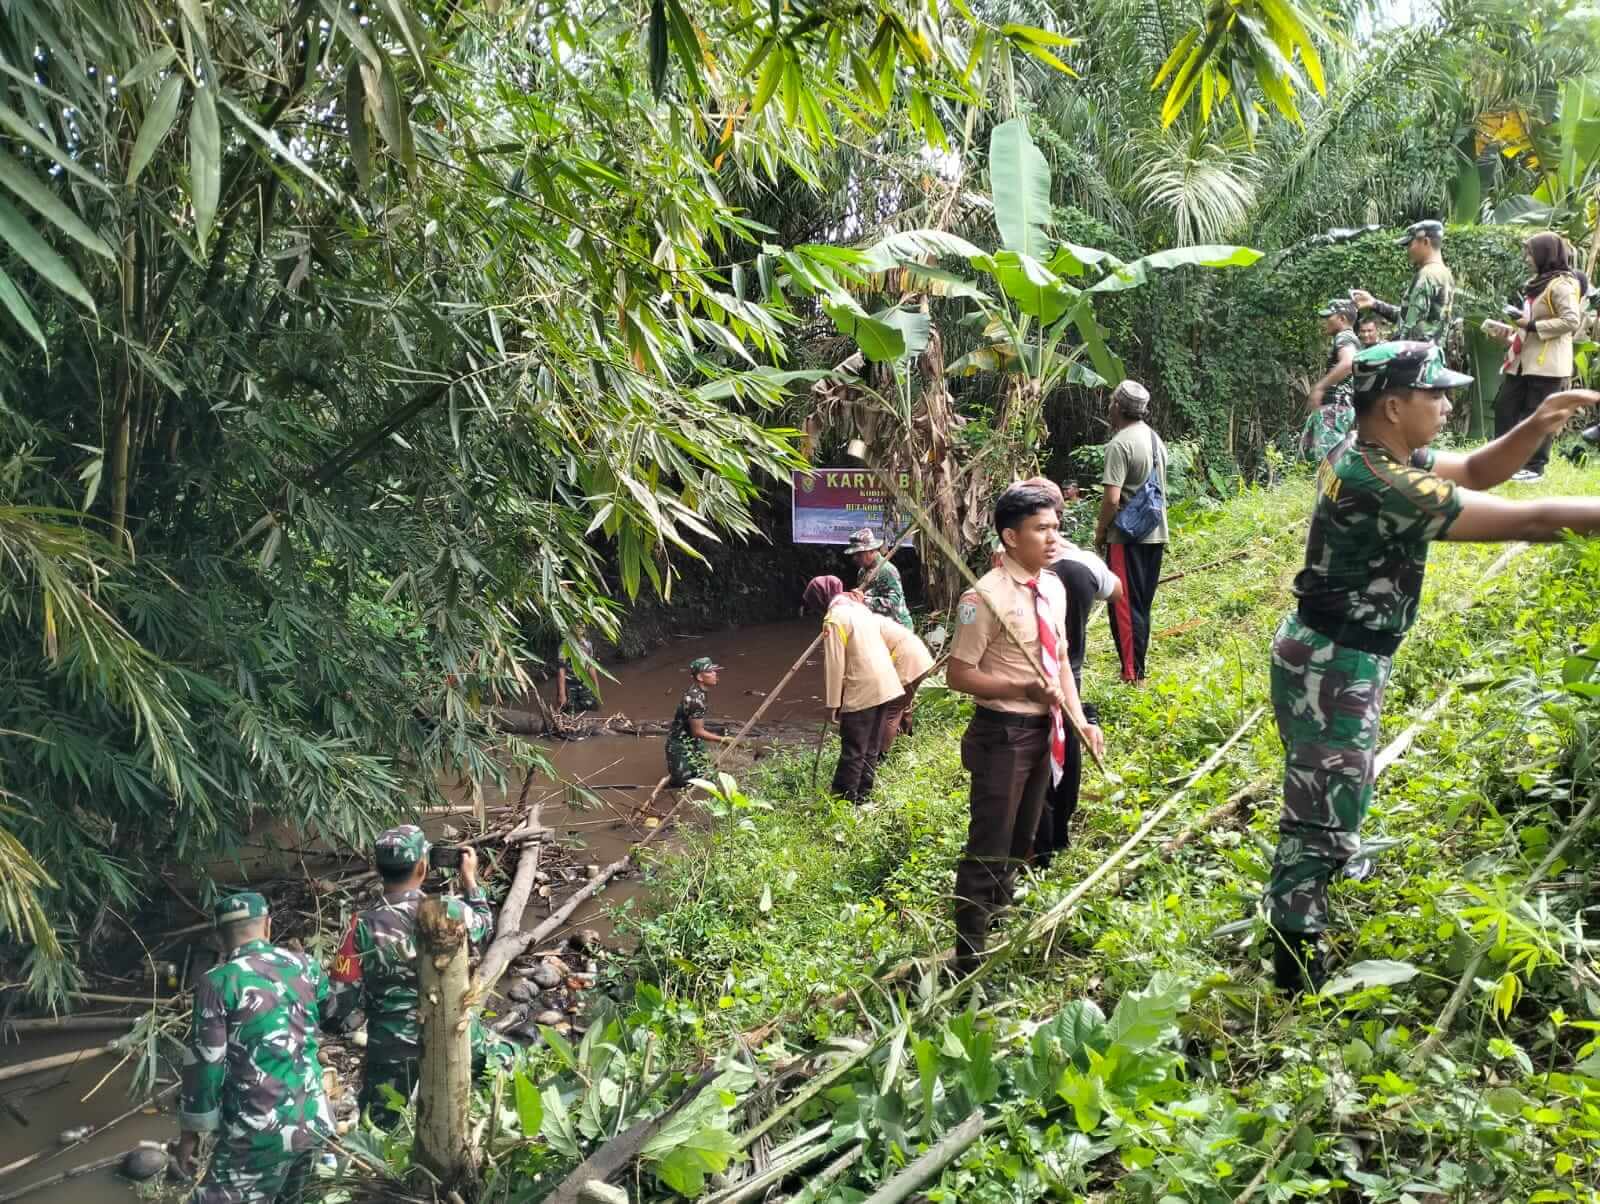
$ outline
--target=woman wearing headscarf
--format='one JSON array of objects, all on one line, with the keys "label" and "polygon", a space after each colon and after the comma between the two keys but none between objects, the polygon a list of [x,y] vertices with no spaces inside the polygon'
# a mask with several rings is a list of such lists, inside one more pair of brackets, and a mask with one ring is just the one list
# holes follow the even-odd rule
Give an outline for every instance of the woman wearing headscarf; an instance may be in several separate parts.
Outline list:
[{"label": "woman wearing headscarf", "polygon": [[814,577],[803,591],[803,610],[824,613],[825,699],[831,717],[840,727],[841,752],[831,788],[834,795],[859,805],[874,787],[882,739],[885,708],[905,692],[882,634],[878,616],[868,609],[860,591],[844,591],[842,580],[833,576]]},{"label": "woman wearing headscarf", "polygon": [[[1533,273],[1521,289],[1521,318],[1514,323],[1490,326],[1489,332],[1509,343],[1495,410],[1495,431],[1498,438],[1537,410],[1545,398],[1568,387],[1573,371],[1573,342],[1581,324],[1582,284],[1571,264],[1568,245],[1559,235],[1547,231],[1532,236],[1524,242],[1523,254]],[[1554,436],[1544,439],[1523,469],[1513,475],[1513,481],[1535,481],[1544,474]]]}]

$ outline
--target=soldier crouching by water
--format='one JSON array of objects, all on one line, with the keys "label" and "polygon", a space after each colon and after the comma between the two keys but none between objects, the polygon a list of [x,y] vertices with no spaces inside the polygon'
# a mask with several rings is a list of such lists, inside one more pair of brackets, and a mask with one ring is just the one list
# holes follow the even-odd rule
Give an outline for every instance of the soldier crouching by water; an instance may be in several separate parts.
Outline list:
[{"label": "soldier crouching by water", "polygon": [[180,1118],[181,1134],[174,1154],[179,1172],[193,1177],[199,1139],[204,1132],[218,1135],[205,1178],[190,1196],[190,1204],[289,1204],[300,1201],[313,1159],[333,1128],[322,1083],[315,1019],[319,1004],[328,997],[328,982],[316,960],[270,944],[270,922],[265,897],[252,891],[226,896],[215,909],[216,928],[227,953],[197,984],[192,1029],[185,1051]]},{"label": "soldier crouching by water", "polygon": [[699,657],[690,663],[689,672],[692,679],[675,712],[666,742],[665,750],[669,785],[675,789],[686,788],[694,779],[707,779],[712,771],[702,742],[722,743],[723,737],[707,729],[704,722],[708,712],[705,690],[716,686],[721,667],[709,657]]},{"label": "soldier crouching by water", "polygon": [[[384,888],[382,905],[356,914],[336,956],[332,975],[334,990],[322,1012],[322,1026],[329,1031],[345,1031],[355,1010],[364,1011],[368,1023],[360,1106],[380,1128],[391,1128],[397,1121],[386,1087],[408,1100],[414,1086],[421,1052],[415,930],[417,911],[424,897],[421,887],[429,868],[430,844],[419,826],[405,824],[380,834],[375,847],[375,861]],[[487,897],[477,880],[477,853],[469,846],[462,846],[460,870],[464,893],[463,918],[470,941],[479,943],[493,931],[493,917]],[[508,1062],[515,1052],[509,1043],[493,1037],[474,1018],[472,1037],[474,1068],[480,1074],[487,1064]]]}]

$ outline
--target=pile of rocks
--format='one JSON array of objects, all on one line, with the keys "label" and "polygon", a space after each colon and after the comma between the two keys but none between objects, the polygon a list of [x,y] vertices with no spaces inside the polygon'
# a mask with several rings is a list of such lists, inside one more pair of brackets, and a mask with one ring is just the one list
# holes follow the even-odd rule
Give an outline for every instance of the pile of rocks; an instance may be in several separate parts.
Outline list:
[{"label": "pile of rocks", "polygon": [[494,1030],[515,1040],[535,1042],[541,1039],[541,1027],[548,1027],[564,1037],[582,1035],[585,1030],[583,993],[594,987],[604,949],[599,931],[587,928],[568,939],[559,949],[525,956],[513,962],[498,991],[503,1003],[491,1021]]}]

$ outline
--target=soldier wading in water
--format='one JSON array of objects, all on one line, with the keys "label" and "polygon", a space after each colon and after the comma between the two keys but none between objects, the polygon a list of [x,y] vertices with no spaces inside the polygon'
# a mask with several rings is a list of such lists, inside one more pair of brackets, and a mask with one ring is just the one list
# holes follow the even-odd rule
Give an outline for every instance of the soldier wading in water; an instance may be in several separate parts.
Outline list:
[{"label": "soldier wading in water", "polygon": [[1452,409],[1445,391],[1471,383],[1471,378],[1448,369],[1438,348],[1426,342],[1388,342],[1358,352],[1353,373],[1356,427],[1321,465],[1304,567],[1294,581],[1299,608],[1282,621],[1271,650],[1271,695],[1286,758],[1280,838],[1267,891],[1277,985],[1285,990],[1318,989],[1325,978],[1318,936],[1328,928],[1328,883],[1360,851],[1359,830],[1374,794],[1374,758],[1391,658],[1417,616],[1429,544],[1438,539],[1473,542],[1552,541],[1565,531],[1588,533],[1600,530],[1600,500],[1559,498],[1512,501],[1480,492],[1511,478],[1547,436],[1561,428],[1575,409],[1600,401],[1600,394],[1580,389],[1554,393],[1512,431],[1467,455],[1429,451]]},{"label": "soldier wading in water", "polygon": [[682,697],[674,715],[665,744],[666,762],[669,784],[673,789],[682,789],[696,779],[709,779],[713,770],[704,750],[704,743],[721,743],[724,738],[708,729],[705,724],[708,708],[705,689],[716,686],[721,667],[709,657],[698,657],[689,664],[691,683]]},{"label": "soldier wading in water", "polygon": [[211,1132],[217,1139],[205,1178],[189,1198],[190,1204],[299,1204],[316,1151],[333,1131],[318,1055],[316,1020],[319,1004],[328,997],[328,983],[317,960],[271,944],[267,903],[260,893],[242,892],[221,899],[213,913],[225,955],[196,985],[192,1030],[185,1048],[180,1117],[181,1134],[174,1154],[178,1172],[189,1178],[196,1173],[199,1136]]}]

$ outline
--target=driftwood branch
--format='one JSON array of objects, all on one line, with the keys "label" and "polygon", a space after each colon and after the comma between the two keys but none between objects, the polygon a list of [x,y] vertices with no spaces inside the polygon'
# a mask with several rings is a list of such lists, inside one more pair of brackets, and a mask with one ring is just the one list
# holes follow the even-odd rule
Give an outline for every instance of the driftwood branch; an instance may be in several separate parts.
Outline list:
[{"label": "driftwood branch", "polygon": [[515,876],[502,904],[496,927],[496,935],[486,951],[475,975],[468,996],[469,1006],[487,998],[512,960],[522,952],[528,942],[521,940],[524,914],[534,886],[542,855],[543,841],[540,826],[542,803],[536,801],[527,813],[527,819],[522,828],[532,829],[537,837],[522,844]]},{"label": "driftwood branch", "polygon": [[83,1176],[95,1173],[117,1165],[124,1161],[132,1151],[131,1149],[70,1168],[59,1173],[23,1187],[0,1195],[0,1204],[21,1199],[37,1191]]}]

